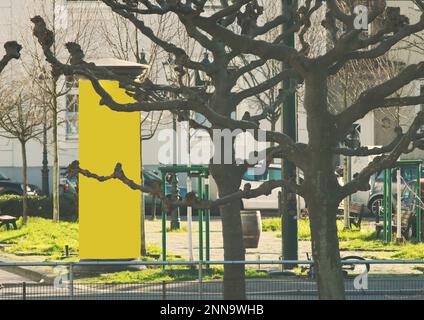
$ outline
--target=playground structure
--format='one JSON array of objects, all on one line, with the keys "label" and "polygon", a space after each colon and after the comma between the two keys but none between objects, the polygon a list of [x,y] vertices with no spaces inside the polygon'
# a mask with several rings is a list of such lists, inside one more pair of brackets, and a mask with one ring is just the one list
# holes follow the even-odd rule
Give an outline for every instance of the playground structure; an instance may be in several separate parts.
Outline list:
[{"label": "playground structure", "polygon": [[[209,200],[209,168],[202,166],[164,166],[159,168],[162,178],[162,183],[161,185],[162,191],[165,195],[166,189],[166,175],[176,175],[179,173],[183,173],[187,174],[187,193],[193,192],[192,183],[192,178],[197,178],[197,194],[200,199]],[[198,209],[199,241],[199,261],[210,261],[210,209]],[[166,252],[167,248],[167,236],[166,238],[167,228],[166,226],[168,213],[162,207],[162,261],[167,262],[167,256]],[[188,206],[187,211],[188,239],[189,260],[194,261],[193,252],[192,219],[192,208]],[[205,224],[205,229],[203,228]]]},{"label": "playground structure", "polygon": [[[416,167],[416,174],[415,203],[413,207],[415,211],[415,242],[422,242],[421,207],[422,203],[421,196],[421,172],[422,160],[399,160],[396,169],[397,174],[396,181],[396,191],[397,195],[396,208],[396,239],[398,240],[402,239],[402,187],[401,166],[412,166]],[[381,209],[383,214],[383,238],[386,244],[392,242],[393,236],[392,234],[394,225],[392,220],[393,210],[392,170],[391,168],[384,171],[383,205]],[[406,183],[404,187],[409,187]]]}]

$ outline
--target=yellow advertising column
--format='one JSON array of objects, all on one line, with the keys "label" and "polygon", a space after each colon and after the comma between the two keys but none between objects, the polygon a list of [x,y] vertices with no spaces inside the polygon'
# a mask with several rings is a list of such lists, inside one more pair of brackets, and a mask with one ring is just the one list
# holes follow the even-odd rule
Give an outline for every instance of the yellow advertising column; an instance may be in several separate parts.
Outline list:
[{"label": "yellow advertising column", "polygon": [[[79,206],[80,258],[84,260],[100,260],[133,259],[140,257],[141,235],[141,192],[132,190],[121,182],[117,180],[102,182],[79,175]],[[100,104],[100,98],[88,80],[79,80],[79,151],[80,167],[102,176],[111,175],[117,163],[121,163],[127,176],[139,184],[141,179],[140,113],[136,112],[129,113],[112,111],[106,106]],[[110,95],[119,103],[127,103],[133,100],[119,86],[117,81],[102,80],[101,84]]]}]

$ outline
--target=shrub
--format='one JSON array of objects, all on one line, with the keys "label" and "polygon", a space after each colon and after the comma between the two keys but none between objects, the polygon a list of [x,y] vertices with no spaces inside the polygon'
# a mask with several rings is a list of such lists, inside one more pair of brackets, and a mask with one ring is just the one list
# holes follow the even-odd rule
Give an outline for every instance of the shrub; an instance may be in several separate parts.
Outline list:
[{"label": "shrub", "polygon": [[[52,218],[52,203],[51,198],[42,196],[28,196],[28,208],[29,216],[33,217]],[[0,198],[0,214],[5,214],[13,216],[18,217],[22,216],[22,207],[23,197],[16,195],[2,195]],[[64,198],[60,198],[60,215],[62,220],[72,221],[76,219],[75,205],[74,201],[69,200]]]}]

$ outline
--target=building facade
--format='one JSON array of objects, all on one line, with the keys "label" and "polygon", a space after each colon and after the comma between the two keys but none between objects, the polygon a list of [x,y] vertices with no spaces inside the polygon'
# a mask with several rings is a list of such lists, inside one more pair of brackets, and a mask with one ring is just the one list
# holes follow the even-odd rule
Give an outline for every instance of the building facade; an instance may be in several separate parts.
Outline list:
[{"label": "building facade", "polygon": [[[139,60],[139,55],[111,47],[110,43],[118,34],[114,18],[111,14],[110,10],[96,0],[77,1],[67,0],[0,0],[0,44],[10,40],[19,40],[24,46],[22,61],[13,61],[0,77],[5,81],[16,78],[22,71],[22,64],[29,62],[31,49],[35,52],[37,45],[32,37],[32,28],[29,18],[39,13],[58,28],[58,46],[62,47],[67,40],[80,42],[86,53],[87,59],[116,58],[135,61]],[[61,108],[58,134],[59,144],[59,163],[63,168],[78,158],[78,83],[70,79],[61,79],[65,94],[58,99]],[[392,137],[396,124],[406,128],[413,119],[412,115],[422,107],[418,105],[411,114],[411,110],[393,110],[389,112],[377,111],[369,114],[359,121],[357,127],[362,145],[374,146],[387,144]],[[151,129],[171,128],[173,120],[171,113],[151,113],[142,115],[143,130],[148,132],[144,135],[149,137],[143,144],[143,166],[147,169],[156,169],[160,164],[158,154],[162,143],[156,133],[149,136],[149,131],[155,132]],[[22,161],[19,142],[10,139],[0,138],[0,170],[13,180],[20,181]],[[29,183],[41,186],[42,144],[35,140],[28,143],[28,167]],[[303,111],[300,91],[298,102],[297,123],[298,141],[307,143],[308,139],[305,111]],[[418,19],[419,13],[412,1],[388,1],[388,5],[401,6],[402,13],[411,17],[411,24]],[[163,83],[167,81],[163,72],[159,71],[167,57],[165,53],[158,52],[152,69],[156,69],[156,74],[150,75],[154,82]],[[261,109],[251,101],[246,101],[237,111],[234,117],[241,118],[247,109],[252,114]],[[409,50],[402,50],[397,54],[404,63],[418,62],[422,57],[418,53],[410,54]],[[414,82],[408,89],[408,93],[423,90],[420,82]],[[204,52],[195,48],[189,48],[200,61]],[[135,33],[128,33],[124,41],[131,42]],[[142,37],[142,45],[147,51],[150,44]],[[220,1],[211,2],[210,8],[220,7]],[[190,39],[180,39],[181,43],[190,47]],[[58,52],[59,57],[66,59],[66,54],[63,49]],[[184,125],[177,124],[177,131],[184,132]],[[263,127],[270,129],[271,125],[264,120]],[[81,29],[88,33],[83,37],[76,37],[81,34]],[[277,130],[282,126],[278,120],[275,126]],[[412,154],[407,157],[421,157],[416,154]],[[51,132],[49,131],[49,143],[51,143]],[[49,164],[53,163],[49,153]],[[169,24],[176,24],[174,20]],[[50,171],[50,186],[51,182],[51,169]],[[108,33],[108,38],[103,37]]]}]

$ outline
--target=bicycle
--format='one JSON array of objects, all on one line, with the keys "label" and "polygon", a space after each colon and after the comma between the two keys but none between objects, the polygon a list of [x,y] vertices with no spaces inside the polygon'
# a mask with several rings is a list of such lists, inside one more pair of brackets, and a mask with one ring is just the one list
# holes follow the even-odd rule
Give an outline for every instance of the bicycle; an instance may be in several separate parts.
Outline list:
[{"label": "bicycle", "polygon": [[[348,277],[349,276],[349,272],[351,272],[355,270],[357,266],[362,265],[366,266],[365,267],[367,272],[371,271],[370,270],[370,265],[369,263],[359,264],[354,263],[354,262],[359,261],[364,261],[368,260],[364,258],[359,256],[347,256],[341,258],[341,262],[346,262],[342,264],[342,270],[344,277]],[[301,267],[301,272],[305,272],[306,270],[308,278],[312,279],[316,279],[316,271],[313,263],[306,266]],[[307,253],[306,252],[307,260],[309,261],[313,261],[311,256]],[[352,260],[352,263],[345,263],[349,261],[350,260]]]}]

